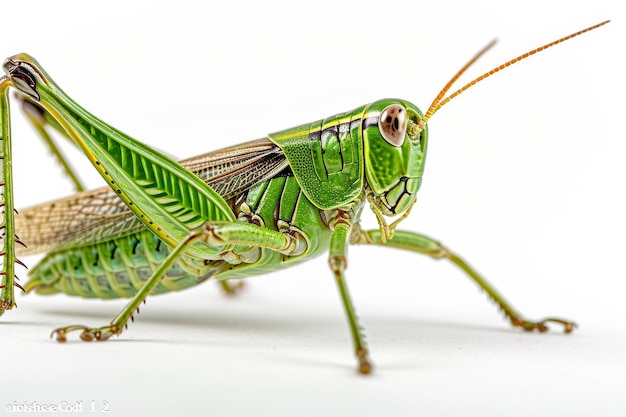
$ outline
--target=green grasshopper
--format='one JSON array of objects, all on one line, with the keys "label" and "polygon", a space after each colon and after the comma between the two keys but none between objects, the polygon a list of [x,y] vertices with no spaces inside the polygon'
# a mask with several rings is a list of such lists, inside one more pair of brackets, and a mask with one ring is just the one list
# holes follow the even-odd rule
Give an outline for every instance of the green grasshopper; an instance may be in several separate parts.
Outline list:
[{"label": "green grasshopper", "polygon": [[[468,274],[503,311],[513,326],[529,331],[547,331],[549,322],[560,324],[568,334],[576,324],[559,318],[528,321],[464,260],[432,238],[414,232],[397,230],[397,225],[409,215],[422,181],[428,140],[427,121],[445,104],[478,82],[535,53],[608,23],[604,22],[539,47],[489,71],[446,97],[452,85],[494,42],[475,55],[440,92],[425,114],[408,101],[384,99],[314,122],[268,135],[264,138],[177,162],[142,144],[93,116],[68,97],[33,58],[23,53],[7,59],[2,66],[7,75],[0,78],[0,118],[2,207],[3,262],[1,273],[0,314],[15,306],[14,288],[46,294],[61,293],[90,298],[133,298],[109,324],[98,328],[75,325],[53,330],[58,342],[66,341],[67,333],[79,330],[82,341],[105,340],[121,333],[147,296],[189,288],[210,278],[217,279],[229,292],[234,290],[227,280],[261,274],[307,261],[328,251],[330,268],[336,280],[350,328],[360,373],[367,374],[373,368],[343,275],[347,266],[347,249],[350,244],[382,245],[449,260]],[[9,104],[9,88],[14,88],[27,116],[55,153],[81,192],[80,182],[58,152],[47,131],[51,127],[73,141],[105,180],[109,186],[21,211],[18,216],[13,201]],[[15,279],[15,264],[23,265],[16,256],[49,252],[30,273],[31,279],[23,288]],[[378,229],[362,230],[359,217],[367,203],[377,218]],[[398,216],[390,225],[385,218]]]}]

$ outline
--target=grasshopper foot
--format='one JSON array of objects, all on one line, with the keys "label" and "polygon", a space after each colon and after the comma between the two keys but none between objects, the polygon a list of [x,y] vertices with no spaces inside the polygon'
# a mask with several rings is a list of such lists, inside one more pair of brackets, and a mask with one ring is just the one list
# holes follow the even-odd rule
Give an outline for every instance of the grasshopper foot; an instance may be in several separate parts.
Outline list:
[{"label": "grasshopper foot", "polygon": [[358,372],[363,375],[369,375],[372,371],[373,367],[369,359],[367,349],[361,349],[356,351],[356,355],[359,363],[358,368]]},{"label": "grasshopper foot", "polygon": [[235,284],[230,282],[232,281],[225,280],[221,280],[219,283],[223,291],[226,296],[231,297],[238,296],[245,287],[244,280],[236,280]]},{"label": "grasshopper foot", "polygon": [[570,333],[577,327],[576,323],[556,318],[547,318],[540,321],[534,322],[526,320],[519,318],[511,317],[511,324],[515,327],[519,327],[526,331],[533,331],[546,332],[549,328],[546,323],[556,323],[562,325],[564,329],[564,333]]},{"label": "grasshopper foot", "polygon": [[56,340],[61,343],[66,342],[67,340],[67,333],[75,331],[82,330],[82,332],[79,337],[83,341],[88,342],[93,340],[102,341],[109,339],[113,334],[119,335],[122,331],[113,325],[109,325],[98,328],[89,328],[85,326],[78,325],[74,325],[56,329],[51,334],[52,338],[56,333]]}]

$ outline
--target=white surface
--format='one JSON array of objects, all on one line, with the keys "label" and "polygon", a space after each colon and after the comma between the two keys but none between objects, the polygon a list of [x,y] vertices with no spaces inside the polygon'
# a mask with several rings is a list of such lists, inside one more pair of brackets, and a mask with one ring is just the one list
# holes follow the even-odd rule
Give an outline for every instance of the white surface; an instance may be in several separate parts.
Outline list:
[{"label": "white surface", "polygon": [[[509,329],[471,282],[452,266],[404,253],[360,247],[350,251],[349,285],[369,342],[377,373],[366,379],[355,375],[349,335],[336,289],[324,259],[249,281],[239,300],[224,299],[215,285],[207,284],[183,293],[151,298],[127,333],[108,343],[59,345],[47,338],[51,328],[74,323],[100,325],[109,321],[124,304],[55,297],[19,297],[19,307],[0,318],[0,411],[15,403],[55,404],[82,401],[84,413],[106,400],[113,415],[271,415],[276,416],[391,415],[526,415],[615,416],[626,414],[626,358],[624,245],[624,102],[623,61],[624,17],[615,1],[524,2],[517,6],[500,2],[394,2],[316,3],[233,2],[202,10],[183,0],[173,3],[109,1],[99,8],[82,2],[28,2],[14,5],[2,24],[2,53],[7,56],[22,51],[32,53],[66,92],[99,117],[151,145],[182,158],[344,111],[381,97],[405,97],[425,110],[441,87],[471,55],[496,35],[501,43],[467,73],[465,80],[535,46],[608,18],[611,25],[538,55],[479,85],[443,108],[431,121],[429,156],[419,203],[402,227],[433,235],[463,255],[528,316],[560,315],[577,320],[581,327],[572,336],[527,334]],[[71,189],[21,117],[13,117],[18,207],[70,194]],[[76,163],[95,187],[99,181],[81,159]],[[376,221],[368,214],[363,222],[373,228]]]}]

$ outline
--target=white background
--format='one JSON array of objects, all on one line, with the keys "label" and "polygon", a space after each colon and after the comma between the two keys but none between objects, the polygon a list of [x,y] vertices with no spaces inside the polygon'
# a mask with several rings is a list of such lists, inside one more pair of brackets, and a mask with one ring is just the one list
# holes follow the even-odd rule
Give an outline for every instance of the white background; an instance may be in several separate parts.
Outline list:
[{"label": "white background", "polygon": [[[126,303],[20,295],[17,308],[0,318],[0,413],[8,404],[82,402],[84,412],[106,400],[113,415],[143,414],[316,416],[351,415],[532,415],[626,415],[626,309],[624,167],[624,18],[617,1],[526,1],[517,3],[488,1],[301,2],[253,1],[222,2],[199,9],[196,2],[136,2],[111,0],[98,6],[79,1],[33,1],[4,4],[0,46],[5,56],[24,51],[33,55],[68,94],[103,120],[180,159],[341,112],[383,97],[403,97],[425,109],[454,72],[473,54],[496,35],[501,42],[462,79],[468,80],[516,55],[604,19],[614,19],[611,24],[531,58],[482,83],[443,108],[431,121],[429,156],[418,204],[402,227],[432,235],[463,255],[530,318],[558,315],[576,320],[581,327],[573,334],[528,334],[510,329],[483,294],[452,265],[393,250],[357,247],[350,251],[348,281],[377,368],[368,378],[357,376],[342,307],[325,259],[251,280],[239,298],[227,300],[211,282],[182,293],[151,298],[127,333],[107,343],[55,343],[47,337],[52,328],[77,323],[98,326],[108,322]],[[23,207],[70,194],[72,189],[17,110],[13,118],[17,206]],[[69,153],[93,187],[101,183],[79,155]],[[368,213],[362,223],[375,228],[375,219]]]}]

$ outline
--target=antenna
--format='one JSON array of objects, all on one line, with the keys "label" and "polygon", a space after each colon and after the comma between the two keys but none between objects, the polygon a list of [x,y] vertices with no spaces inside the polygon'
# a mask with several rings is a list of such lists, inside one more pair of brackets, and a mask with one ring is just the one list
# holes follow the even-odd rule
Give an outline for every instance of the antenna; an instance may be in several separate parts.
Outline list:
[{"label": "antenna", "polygon": [[610,20],[608,20],[592,26],[556,40],[518,56],[494,68],[471,81],[445,98],[444,97],[447,92],[463,73],[473,64],[486,52],[495,45],[496,40],[492,41],[475,55],[458,71],[444,87],[434,100],[421,120],[417,123],[415,135],[422,131],[427,121],[442,107],[451,100],[479,82],[504,69],[537,53],[582,34],[600,27],[610,22]]}]

